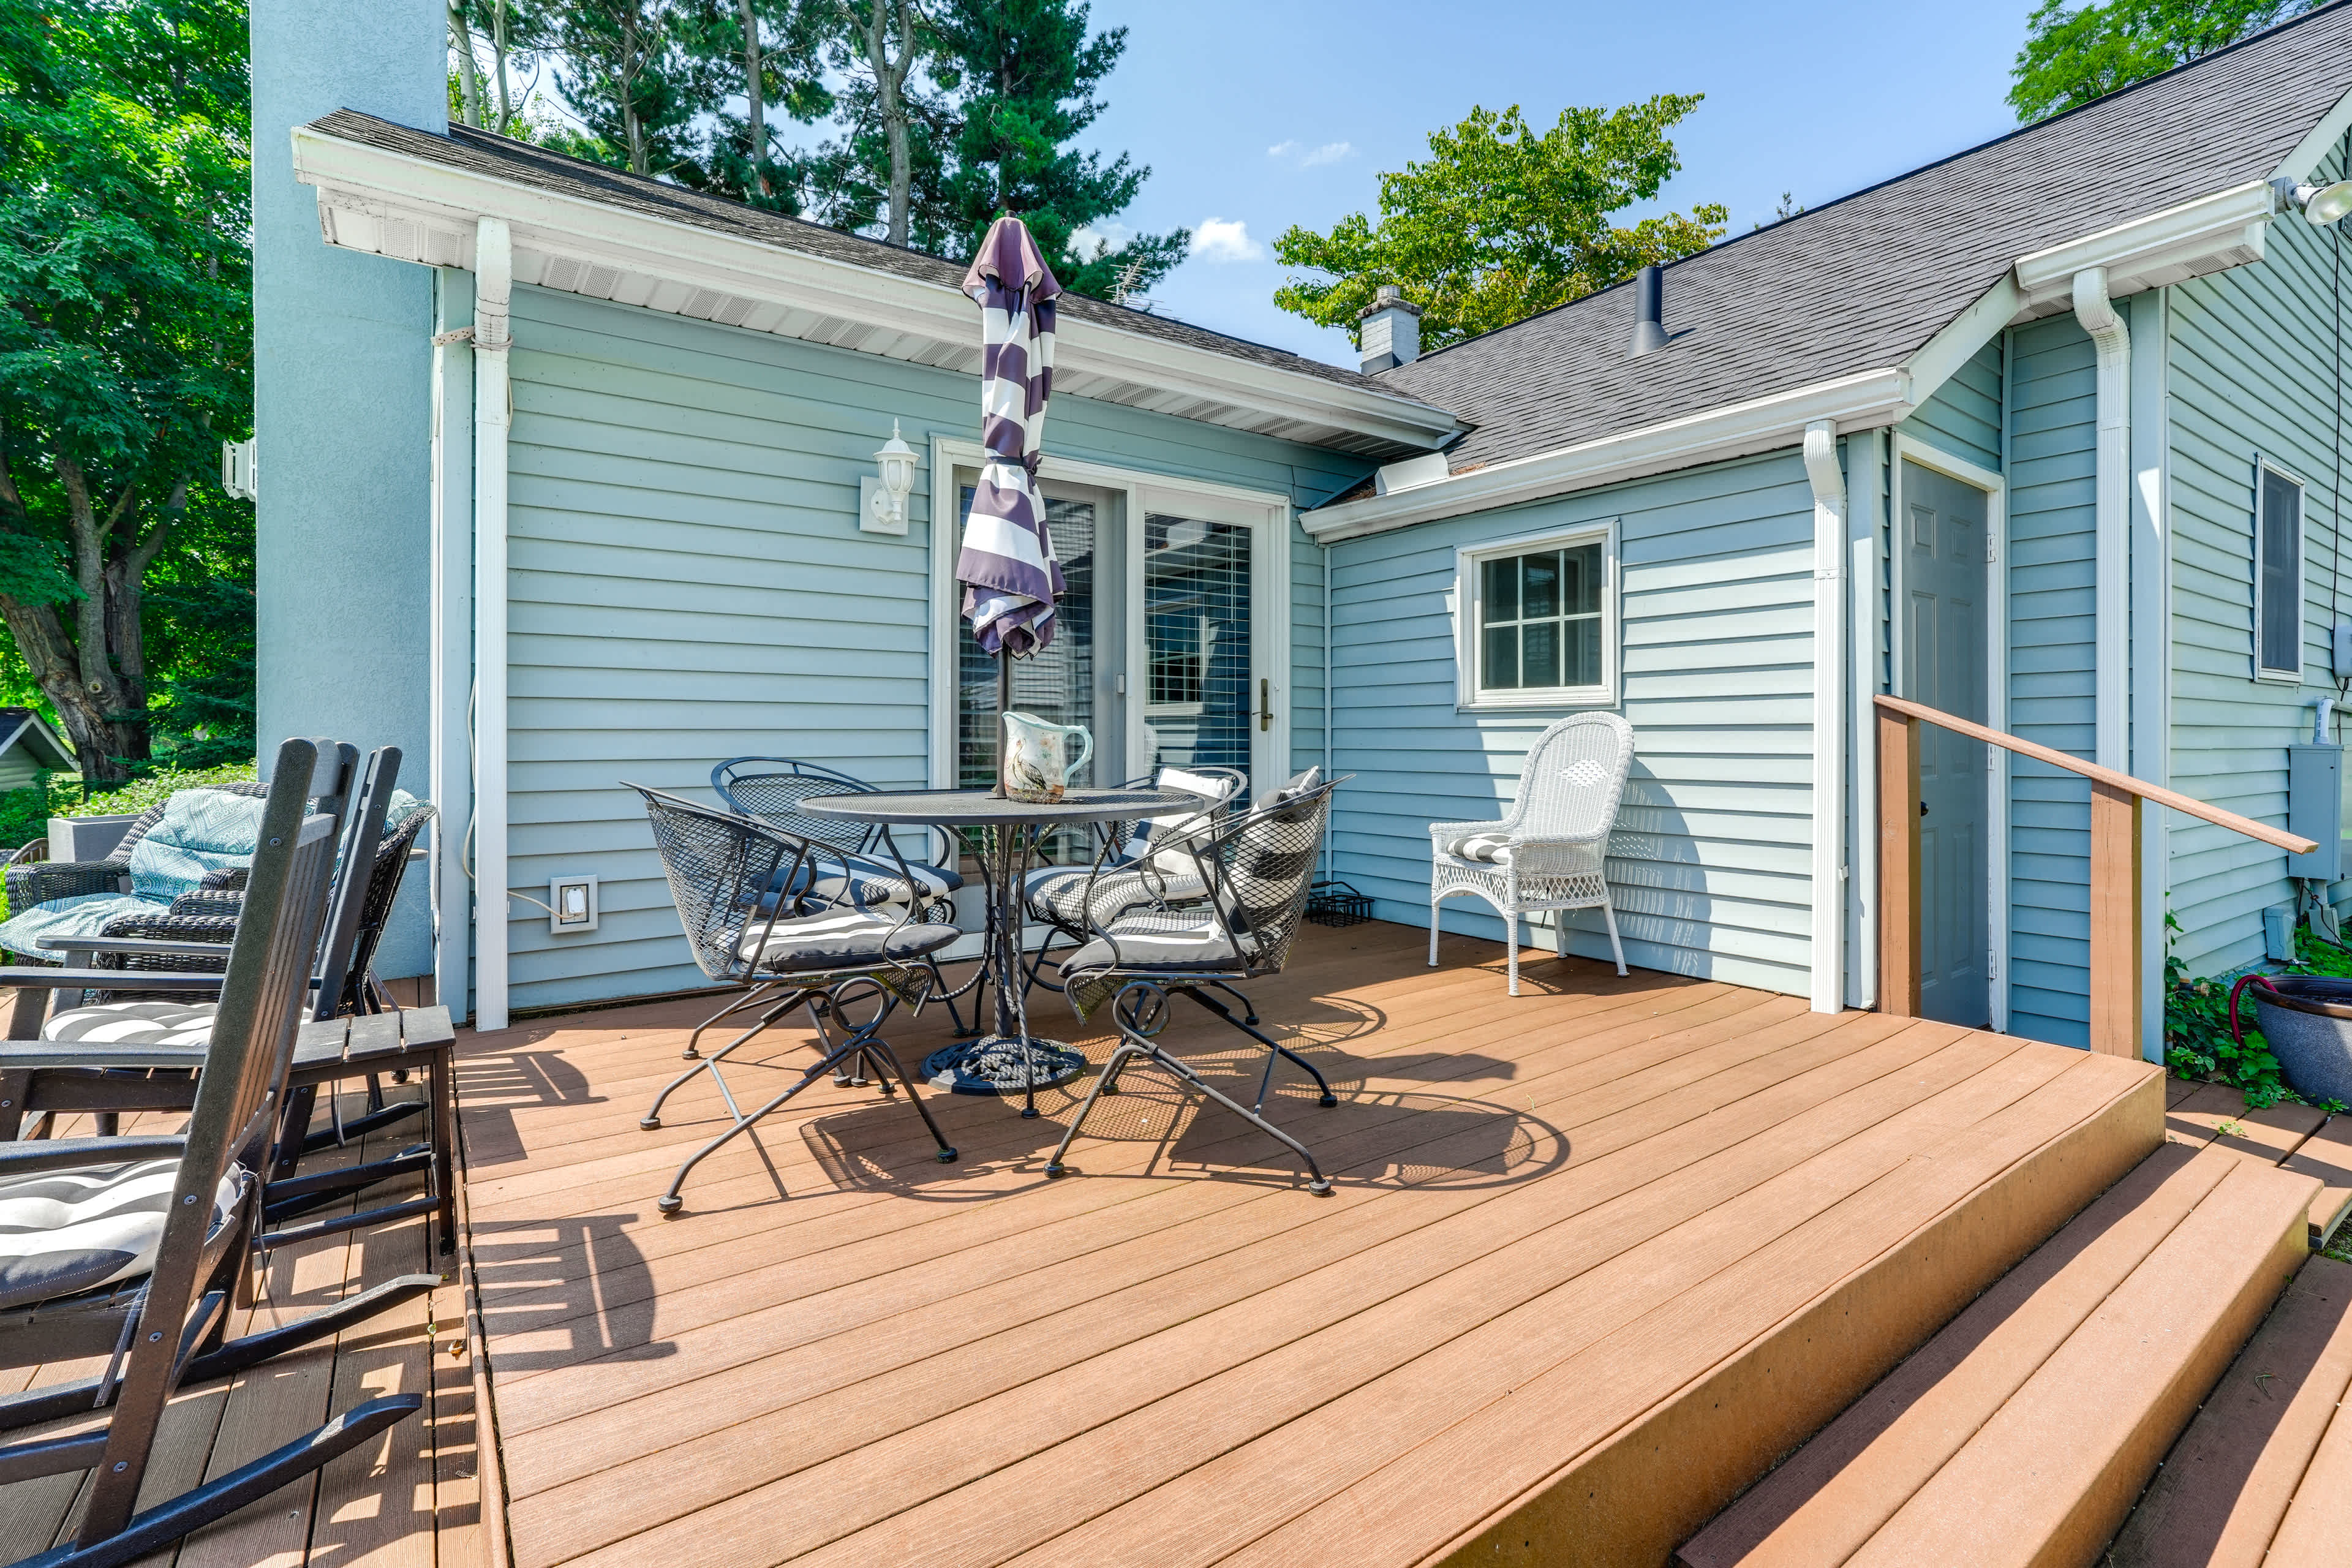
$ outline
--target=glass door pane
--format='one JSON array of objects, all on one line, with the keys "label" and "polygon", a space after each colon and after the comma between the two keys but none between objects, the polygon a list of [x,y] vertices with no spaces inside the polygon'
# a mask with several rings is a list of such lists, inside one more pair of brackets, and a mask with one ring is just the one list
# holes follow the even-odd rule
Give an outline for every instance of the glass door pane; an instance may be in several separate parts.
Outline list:
[{"label": "glass door pane", "polygon": [[1153,765],[1250,768],[1256,692],[1253,680],[1250,528],[1157,513],[1145,519],[1142,576],[1145,669],[1141,680],[1145,749]]},{"label": "glass door pane", "polygon": [[[1097,509],[1093,500],[1061,498],[1048,492],[1045,497],[1048,526],[1067,586],[1057,610],[1058,627],[1053,644],[1036,655],[1013,661],[1013,708],[1056,723],[1080,725],[1095,731],[1095,605]],[[989,788],[994,785],[997,759],[997,659],[981,651],[970,623],[957,616],[958,678],[957,784],[963,788]],[[1099,758],[1073,782],[1091,783],[1087,775],[1109,765]],[[961,513],[968,517],[974,489],[961,488]]]}]

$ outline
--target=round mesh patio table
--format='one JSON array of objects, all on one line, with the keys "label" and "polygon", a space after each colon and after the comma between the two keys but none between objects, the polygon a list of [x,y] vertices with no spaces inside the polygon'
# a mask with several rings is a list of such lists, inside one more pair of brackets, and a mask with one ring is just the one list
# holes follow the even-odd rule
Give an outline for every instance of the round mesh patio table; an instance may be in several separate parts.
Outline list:
[{"label": "round mesh patio table", "polygon": [[1024,803],[977,789],[857,793],[808,797],[800,804],[810,814],[889,826],[939,826],[964,843],[964,829],[978,833],[987,916],[982,957],[983,981],[993,994],[993,1031],[931,1053],[921,1065],[933,1087],[968,1094],[1024,1095],[1024,1116],[1035,1116],[1034,1091],[1066,1082],[1086,1070],[1086,1058],[1068,1044],[1032,1033],[1026,1015],[1023,959],[1025,917],[1024,893],[1028,873],[1038,865],[1039,841],[1052,829],[1189,812],[1202,807],[1202,796],[1182,790],[1072,788],[1057,803]]}]

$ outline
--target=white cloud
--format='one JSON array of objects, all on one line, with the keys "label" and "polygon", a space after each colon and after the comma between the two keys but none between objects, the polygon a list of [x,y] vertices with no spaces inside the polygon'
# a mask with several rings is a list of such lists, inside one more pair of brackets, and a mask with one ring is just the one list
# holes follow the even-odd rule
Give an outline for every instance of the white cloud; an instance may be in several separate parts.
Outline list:
[{"label": "white cloud", "polygon": [[1136,230],[1125,224],[1113,221],[1096,225],[1082,226],[1071,232],[1071,248],[1080,257],[1091,257],[1098,245],[1112,250],[1120,249],[1136,237]]},{"label": "white cloud", "polygon": [[1265,150],[1268,157],[1293,163],[1302,169],[1335,163],[1354,155],[1352,144],[1345,141],[1331,142],[1311,148],[1293,138],[1272,145]]},{"label": "white cloud", "polygon": [[1248,236],[1244,220],[1212,216],[1203,219],[1194,229],[1191,244],[1191,254],[1205,261],[1214,263],[1259,261],[1265,258],[1265,248]]}]

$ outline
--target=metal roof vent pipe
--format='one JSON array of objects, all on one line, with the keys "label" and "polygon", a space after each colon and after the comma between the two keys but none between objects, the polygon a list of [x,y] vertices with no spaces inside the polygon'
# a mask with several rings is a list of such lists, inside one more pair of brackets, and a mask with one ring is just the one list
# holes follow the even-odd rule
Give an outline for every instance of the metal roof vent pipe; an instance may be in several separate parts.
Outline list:
[{"label": "metal roof vent pipe", "polygon": [[1360,370],[1367,375],[1414,361],[1418,356],[1418,324],[1423,309],[1403,299],[1400,287],[1384,283],[1378,287],[1374,302],[1360,314]]},{"label": "metal roof vent pipe", "polygon": [[1662,267],[1653,264],[1643,267],[1635,276],[1635,322],[1628,357],[1641,357],[1664,346],[1668,340],[1663,325],[1662,308]]}]

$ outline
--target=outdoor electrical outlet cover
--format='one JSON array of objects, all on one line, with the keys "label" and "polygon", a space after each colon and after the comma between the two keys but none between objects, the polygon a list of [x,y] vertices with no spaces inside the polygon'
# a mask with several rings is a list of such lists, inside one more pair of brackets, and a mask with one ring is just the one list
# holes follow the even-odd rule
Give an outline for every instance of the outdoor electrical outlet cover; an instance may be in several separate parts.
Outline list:
[{"label": "outdoor electrical outlet cover", "polygon": [[555,935],[572,934],[597,930],[599,921],[598,879],[592,876],[552,879],[550,885],[551,932]]},{"label": "outdoor electrical outlet cover", "polygon": [[2338,681],[2352,680],[2352,621],[2340,621],[2334,626],[2332,638],[2333,673]]}]

